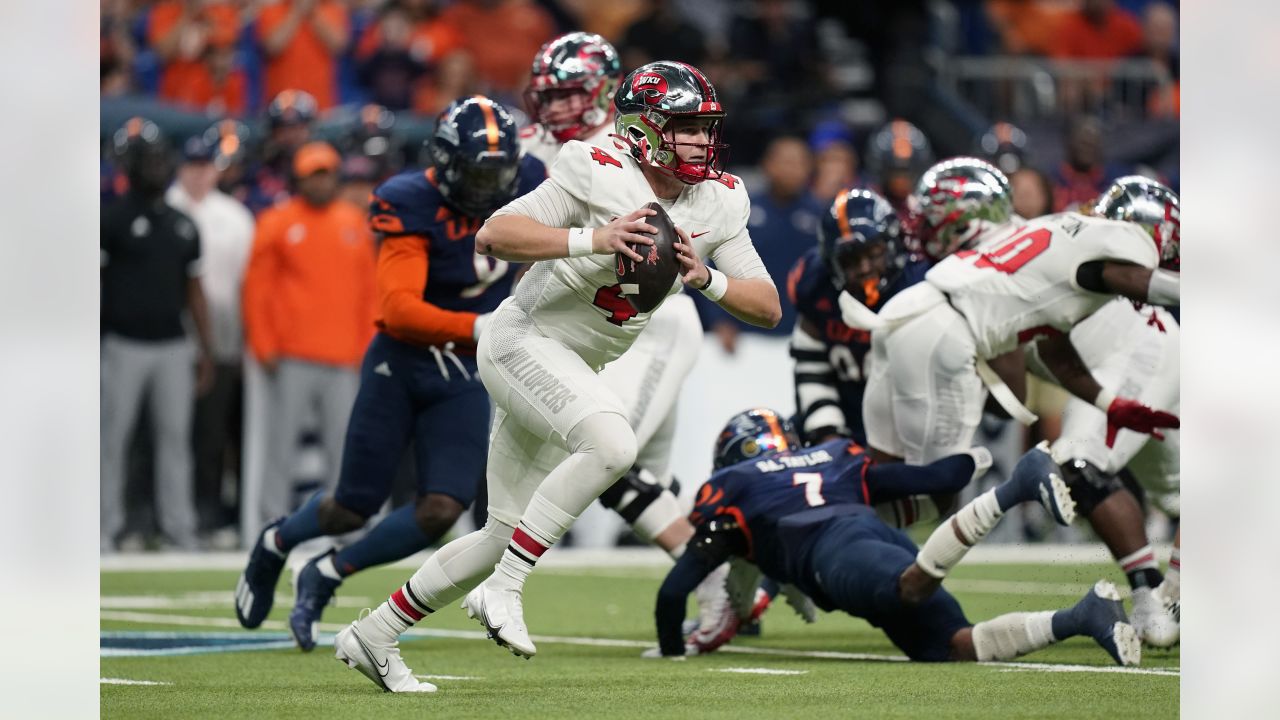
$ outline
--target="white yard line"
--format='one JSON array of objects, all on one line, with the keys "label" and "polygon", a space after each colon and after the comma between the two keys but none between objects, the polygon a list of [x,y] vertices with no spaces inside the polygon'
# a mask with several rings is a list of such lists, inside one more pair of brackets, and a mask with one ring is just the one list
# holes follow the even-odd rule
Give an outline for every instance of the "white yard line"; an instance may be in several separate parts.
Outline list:
[{"label": "white yard line", "polygon": [[748,674],[794,676],[807,674],[808,671],[776,669],[772,668],[731,667],[729,668],[712,668],[707,670],[714,672]]},{"label": "white yard line", "polygon": [[420,679],[433,680],[458,681],[464,681],[483,680],[483,677],[469,676],[441,675],[440,674],[417,674],[413,676]]},{"label": "white yard line", "polygon": [[100,678],[100,684],[105,685],[127,685],[150,686],[164,686],[171,685],[173,683],[152,681],[115,678]]},{"label": "white yard line", "polygon": [[[964,565],[1003,564],[1077,564],[1112,563],[1112,557],[1101,543],[1070,544],[1033,544],[1007,543],[981,545],[970,551],[964,559]],[[207,553],[126,553],[107,555],[100,558],[100,567],[103,572],[187,571],[212,570],[243,570],[248,552],[211,552]],[[665,552],[652,547],[599,549],[553,548],[540,559],[538,568],[596,568],[603,569],[669,567],[671,561]],[[430,552],[423,552],[393,563],[390,567],[415,571],[430,556]],[[1167,560],[1172,545],[1155,543],[1157,559],[1163,562]]]},{"label": "white yard line", "polygon": [[[850,653],[835,651],[798,650],[727,645],[716,652],[723,653],[803,658],[881,662],[908,662],[907,657],[866,653]],[[233,618],[186,616],[157,613],[103,610],[100,614],[102,620],[201,627],[239,627],[238,621]],[[1047,672],[1095,672],[1179,677],[1180,668],[1141,668],[1053,664],[1024,662],[990,663],[994,667]],[[647,649],[653,647],[653,642],[621,639],[534,635],[531,639],[538,643],[584,646]],[[488,640],[485,632],[441,629],[412,628],[404,634],[411,637],[427,637],[478,640]],[[328,632],[336,632],[346,627],[346,623],[319,623],[319,629]],[[268,629],[286,629],[284,621],[266,620],[261,627]]]},{"label": "white yard line", "polygon": [[[213,609],[234,607],[235,595],[233,591],[211,591],[207,592],[190,592],[171,595],[102,595],[99,603],[102,609],[119,610],[174,609]],[[338,594],[335,599],[336,607],[365,608],[374,604],[373,599],[368,597],[348,596]],[[293,604],[293,594],[277,593],[274,601],[279,604]]]}]

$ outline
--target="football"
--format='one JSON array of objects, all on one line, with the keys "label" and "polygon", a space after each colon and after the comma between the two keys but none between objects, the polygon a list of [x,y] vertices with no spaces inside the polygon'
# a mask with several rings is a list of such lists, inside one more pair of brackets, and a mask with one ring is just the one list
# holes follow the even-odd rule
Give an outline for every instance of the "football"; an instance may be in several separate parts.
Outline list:
[{"label": "football", "polygon": [[668,294],[679,273],[680,265],[673,245],[680,240],[674,224],[661,205],[657,201],[649,203],[646,207],[655,210],[656,214],[645,218],[646,223],[658,229],[652,246],[628,245],[645,259],[640,263],[621,253],[615,253],[615,270],[621,294],[637,312],[648,313],[655,309]]}]

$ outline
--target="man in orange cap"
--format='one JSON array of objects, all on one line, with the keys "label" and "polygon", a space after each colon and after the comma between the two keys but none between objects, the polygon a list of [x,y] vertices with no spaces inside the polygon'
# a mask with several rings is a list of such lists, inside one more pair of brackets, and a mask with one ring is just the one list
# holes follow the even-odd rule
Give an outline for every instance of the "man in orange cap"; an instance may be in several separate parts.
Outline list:
[{"label": "man in orange cap", "polygon": [[247,339],[253,355],[269,377],[270,432],[260,507],[263,522],[289,511],[292,473],[298,437],[311,412],[318,413],[321,444],[326,454],[327,486],[332,487],[336,480],[345,428],[358,386],[358,364],[373,333],[375,313],[375,250],[361,209],[338,198],[340,155],[326,142],[310,142],[299,148],[292,161],[297,195],[261,213],[244,283],[243,302]]}]

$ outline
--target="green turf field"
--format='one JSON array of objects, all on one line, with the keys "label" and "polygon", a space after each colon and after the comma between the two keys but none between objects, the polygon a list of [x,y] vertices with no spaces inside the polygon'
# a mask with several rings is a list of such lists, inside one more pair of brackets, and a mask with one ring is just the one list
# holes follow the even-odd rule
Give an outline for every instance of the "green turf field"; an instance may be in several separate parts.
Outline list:
[{"label": "green turf field", "polygon": [[[420,627],[435,636],[407,636],[401,646],[408,665],[441,687],[435,694],[398,696],[383,693],[364,677],[336,661],[327,644],[306,655],[287,645],[288,584],[283,580],[271,618],[256,632],[240,631],[230,600],[237,573],[229,571],[155,572],[104,572],[101,577],[103,646],[101,700],[102,717],[209,718],[524,718],[802,717],[807,718],[1104,718],[1177,717],[1179,704],[1179,652],[1145,650],[1141,672],[1112,669],[1110,658],[1089,639],[1074,639],[1006,665],[924,665],[893,661],[899,653],[876,629],[846,615],[821,615],[817,624],[805,625],[781,601],[766,614],[761,638],[739,638],[716,654],[682,661],[641,659],[639,653],[653,642],[652,603],[664,569],[546,569],[534,573],[525,595],[526,618],[540,650],[535,660],[519,660],[483,638],[478,626],[455,607],[440,611]],[[959,568],[945,585],[959,598],[972,622],[1010,611],[1053,609],[1072,603],[1100,576],[1125,585],[1115,566],[1064,565],[1044,566],[978,565]],[[161,656],[110,656],[107,648],[142,631],[202,634],[226,643],[242,636],[281,641],[262,649]],[[409,576],[408,569],[377,569],[350,578],[325,616],[323,643],[367,605],[376,605]],[[162,683],[144,685],[106,684],[119,681]]]}]

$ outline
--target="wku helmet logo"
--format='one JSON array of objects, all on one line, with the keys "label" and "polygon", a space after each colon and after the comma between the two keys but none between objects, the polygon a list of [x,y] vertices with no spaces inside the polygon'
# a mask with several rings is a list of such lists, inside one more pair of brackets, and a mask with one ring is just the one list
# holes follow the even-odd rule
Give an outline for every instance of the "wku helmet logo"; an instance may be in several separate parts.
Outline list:
[{"label": "wku helmet logo", "polygon": [[634,77],[631,90],[633,95],[642,99],[646,105],[656,105],[664,99],[667,93],[667,80],[657,73],[642,73]]}]

